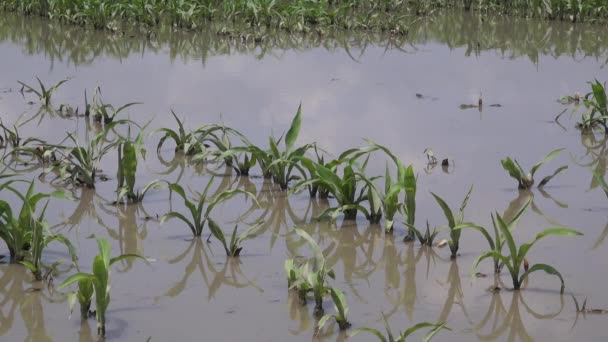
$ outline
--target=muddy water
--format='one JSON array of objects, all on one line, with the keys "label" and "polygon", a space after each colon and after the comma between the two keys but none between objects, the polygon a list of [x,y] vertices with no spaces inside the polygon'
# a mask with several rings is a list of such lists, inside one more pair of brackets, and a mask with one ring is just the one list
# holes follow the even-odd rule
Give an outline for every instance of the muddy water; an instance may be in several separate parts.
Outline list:
[{"label": "muddy water", "polygon": [[[413,163],[418,173],[417,223],[446,224],[429,191],[436,192],[456,207],[472,183],[476,185],[465,218],[489,226],[491,212],[507,213],[533,196],[534,206],[518,225],[517,241],[527,241],[542,229],[558,224],[584,231],[584,237],[544,239],[530,254],[530,261],[553,264],[563,273],[567,289],[594,308],[608,308],[606,246],[608,203],[603,192],[593,186],[590,167],[605,163],[606,139],[582,136],[574,127],[575,120],[564,116],[561,127],[552,120],[564,107],[555,101],[561,95],[587,92],[589,79],[607,80],[608,33],[602,27],[509,19],[487,19],[449,14],[413,27],[407,40],[362,34],[296,37],[279,34],[265,36],[260,44],[246,38],[218,39],[213,33],[139,32],[111,35],[10,15],[0,23],[0,114],[5,123],[22,122],[34,117],[39,109],[30,95],[19,95],[17,80],[33,83],[36,75],[47,83],[72,78],[55,94],[54,103],[83,107],[83,90],[101,86],[105,102],[119,105],[134,101],[144,103],[128,110],[129,117],[141,123],[151,120],[150,129],[175,126],[170,109],[187,118],[188,126],[222,121],[246,134],[253,142],[265,145],[269,134],[285,131],[300,101],[305,115],[299,142],[315,142],[334,155],[369,138],[389,146],[407,163]],[[256,193],[262,209],[238,197],[217,208],[216,219],[231,228],[235,221],[265,220],[255,239],[246,242],[240,260],[226,260],[218,242],[192,239],[185,225],[173,220],[160,225],[156,219],[171,208],[184,208],[164,190],[151,193],[141,205],[119,208],[108,204],[114,199],[116,156],[112,153],[104,160],[103,171],[111,177],[95,191],[75,191],[76,201],[54,201],[47,216],[55,231],[68,235],[79,249],[81,267],[86,270],[97,250],[93,236],[109,238],[115,253],[139,253],[157,260],[147,265],[140,261],[125,261],[113,267],[112,300],[108,314],[108,339],[126,341],[238,341],[303,341],[312,339],[315,323],[311,307],[301,307],[287,292],[283,272],[284,259],[309,253],[292,228],[297,225],[311,233],[320,243],[337,275],[334,284],[346,292],[353,327],[383,327],[380,316],[383,311],[396,331],[422,321],[447,321],[452,331],[439,334],[436,341],[469,341],[473,340],[606,341],[605,316],[576,314],[571,297],[559,295],[559,280],[540,273],[532,275],[524,292],[488,292],[495,284],[491,277],[471,279],[472,260],[488,246],[475,232],[463,233],[460,258],[451,262],[447,249],[431,249],[401,242],[405,231],[400,221],[395,236],[387,236],[360,216],[356,222],[337,222],[335,226],[313,220],[328,204],[302,194],[288,197],[260,177],[240,178],[218,165],[193,165],[172,154],[170,145],[161,151],[162,161],[154,155],[159,135],[147,139],[150,156],[139,170],[138,185],[159,178],[176,181],[198,192],[215,173],[214,191],[238,186]],[[0,265],[0,340],[85,341],[95,340],[95,321],[82,325],[77,317],[70,319],[66,296],[34,282],[22,266]],[[530,166],[548,152],[561,146],[567,151],[539,171],[543,175],[566,163],[570,168],[542,191],[518,192],[498,160],[510,155]],[[82,119],[66,119],[41,115],[20,128],[21,134],[60,143],[66,131],[76,131],[83,138],[89,123]],[[455,161],[447,172],[438,167],[425,171],[427,146],[439,157]],[[329,342],[347,339],[331,324],[318,338]],[[53,246],[46,256],[50,261],[68,256],[60,246]],[[383,174],[384,160],[378,156],[369,168],[370,174]],[[476,102],[482,93],[484,110],[460,108]],[[36,186],[45,191],[52,189],[49,176]],[[37,177],[41,169],[24,172],[23,178]],[[56,284],[73,271],[63,267]],[[371,340],[369,336],[359,335],[351,340]],[[509,287],[509,278],[503,274],[504,286]],[[490,273],[489,263],[479,270]]]}]

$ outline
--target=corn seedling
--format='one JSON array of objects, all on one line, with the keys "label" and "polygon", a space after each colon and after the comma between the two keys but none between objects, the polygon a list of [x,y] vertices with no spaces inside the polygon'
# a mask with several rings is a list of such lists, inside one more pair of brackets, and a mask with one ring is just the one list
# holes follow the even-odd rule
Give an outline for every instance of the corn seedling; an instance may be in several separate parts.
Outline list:
[{"label": "corn seedling", "polygon": [[426,226],[426,230],[424,234],[413,226],[410,226],[410,229],[414,230],[414,232],[419,241],[421,245],[425,245],[431,247],[434,245],[434,241],[437,236],[441,231],[441,229],[435,229],[431,230],[427,219]]},{"label": "corn seedling", "polygon": [[569,228],[558,227],[546,229],[539,233],[532,242],[525,243],[517,247],[511,232],[508,226],[499,215],[496,216],[497,224],[508,248],[509,254],[505,255],[496,249],[485,252],[476,258],[473,264],[472,275],[476,274],[479,263],[485,259],[489,258],[498,259],[507,267],[512,279],[514,289],[519,290],[524,280],[532,273],[538,271],[543,271],[551,275],[555,275],[560,279],[561,285],[561,293],[563,293],[565,287],[563,278],[559,272],[552,266],[545,264],[540,264],[528,265],[525,269],[524,273],[520,275],[522,265],[527,262],[525,258],[530,249],[540,240],[545,237],[553,235],[560,236],[576,236],[584,234]]},{"label": "corn seedling", "polygon": [[173,211],[166,214],[160,219],[161,224],[170,219],[175,218],[184,222],[190,229],[194,236],[201,236],[203,229],[209,218],[211,212],[215,206],[233,197],[238,194],[243,194],[251,198],[255,201],[255,195],[247,191],[236,189],[224,191],[214,196],[208,194],[213,183],[213,177],[206,186],[202,194],[193,200],[189,199],[182,186],[175,183],[169,185],[170,193],[176,193],[184,200],[184,204],[188,210],[190,215],[190,219],[181,213]]},{"label": "corn seedling", "polygon": [[451,253],[451,258],[456,258],[459,247],[459,243],[461,231],[458,227],[464,225],[473,225],[470,223],[464,223],[464,211],[468,203],[471,194],[473,189],[472,185],[460,206],[457,213],[457,216],[455,217],[452,211],[445,201],[435,194],[431,193],[442,210],[448,222],[448,227],[450,231],[450,239],[448,243]]},{"label": "corn seedling", "polygon": [[36,77],[39,84],[40,89],[35,89],[35,88],[24,83],[20,81],[17,82],[22,85],[21,91],[22,95],[24,91],[33,93],[38,96],[39,100],[40,100],[41,104],[48,107],[51,103],[51,97],[59,87],[63,84],[68,81],[67,79],[61,80],[56,84],[47,89],[38,77]]},{"label": "corn seedling", "polygon": [[[550,161],[559,155],[563,149],[556,149],[545,156],[541,161],[537,163],[531,168],[530,172],[526,173],[516,159],[512,159],[508,157],[500,161],[505,171],[507,171],[510,176],[518,181],[518,189],[530,189],[534,184],[534,176],[537,170],[544,164]],[[555,170],[553,174],[543,178],[537,187],[541,188],[549,182],[555,176],[567,170],[568,166],[566,165]]]},{"label": "corn seedling", "polygon": [[321,330],[329,319],[334,318],[338,324],[340,330],[345,330],[349,328],[351,324],[347,319],[346,315],[348,314],[349,308],[344,293],[340,290],[336,288],[331,288],[330,293],[332,300],[334,304],[335,314],[327,314],[322,317],[318,322],[317,331]]},{"label": "corn seedling", "polygon": [[[476,230],[482,234],[488,242],[491,251],[495,251],[496,253],[501,254],[505,243],[506,243],[506,239],[499,226],[499,222],[503,222],[508,230],[512,233],[520,219],[532,203],[532,199],[529,199],[513,217],[505,222],[504,218],[498,213],[491,216],[492,220],[494,234],[494,238],[492,238],[489,232],[484,227],[471,224],[460,225],[455,228],[455,230],[468,229],[472,229]],[[500,274],[504,265],[499,257],[493,257],[494,267],[494,274]]]},{"label": "corn seedling", "polygon": [[[269,173],[272,177],[274,182],[279,185],[282,190],[286,190],[290,181],[298,180],[305,176],[305,171],[299,164],[299,160],[303,157],[306,152],[312,145],[308,144],[298,147],[294,146],[299,135],[301,124],[301,105],[300,105],[292,121],[289,129],[284,136],[284,141],[285,149],[282,151],[279,150],[278,146],[283,139],[283,135],[278,139],[272,136],[269,139],[270,150],[266,152],[258,149],[255,155],[261,164],[265,164],[263,171],[264,174]],[[300,175],[294,174],[294,171],[298,171]]]},{"label": "corn seedling", "polygon": [[94,188],[98,171],[103,157],[118,144],[118,141],[109,143],[105,142],[106,132],[101,132],[93,137],[88,143],[86,147],[82,147],[79,143],[77,138],[73,133],[68,133],[67,140],[71,141],[75,146],[71,147],[58,145],[48,145],[55,148],[55,152],[59,161],[59,165],[53,166],[52,170],[57,171],[62,179],[70,182],[76,185],[83,185],[89,188]]},{"label": "corn seedling", "polygon": [[159,132],[164,133],[157,146],[157,152],[159,155],[163,145],[167,139],[173,140],[175,144],[175,151],[190,156],[201,153],[206,152],[206,146],[203,144],[201,134],[205,129],[205,127],[200,127],[190,132],[186,133],[184,126],[184,120],[179,119],[172,109],[171,113],[175,119],[178,125],[178,129],[177,131],[167,128],[162,128],[155,130],[152,134]]},{"label": "corn seedling", "polygon": [[419,330],[430,328],[431,330],[426,334],[422,340],[424,342],[430,341],[436,334],[442,330],[452,330],[444,324],[446,323],[437,324],[429,323],[419,323],[409,328],[403,332],[399,332],[397,336],[394,336],[391,330],[385,315],[382,315],[386,331],[386,335],[383,334],[378,330],[371,328],[359,328],[354,330],[350,335],[352,337],[364,331],[373,335],[382,342],[406,342],[408,337]]},{"label": "corn seedling", "polygon": [[129,138],[123,139],[118,143],[118,160],[117,183],[117,204],[126,197],[127,201],[134,203],[138,203],[142,201],[148,190],[161,187],[163,181],[159,180],[151,181],[140,190],[135,191],[135,184],[138,161],[138,154],[145,160],[146,151],[143,145],[143,128],[134,141]]},{"label": "corn seedling", "polygon": [[146,259],[136,254],[124,254],[111,259],[111,245],[106,239],[100,238],[97,241],[99,253],[94,259],[92,265],[92,273],[79,272],[70,276],[61,283],[59,287],[60,289],[74,283],[78,282],[79,288],[77,295],[81,305],[81,316],[90,309],[91,296],[91,287],[93,288],[95,296],[96,308],[97,334],[102,337],[105,337],[106,329],[106,312],[110,302],[110,267],[115,263],[123,259],[133,257]]},{"label": "corn seedling", "polygon": [[[24,262],[33,271],[37,278],[39,277],[41,268],[41,263],[40,263],[42,251],[47,244],[55,240],[62,242],[72,251],[71,244],[64,238],[59,235],[55,237],[49,234],[43,222],[45,210],[36,218],[36,208],[38,203],[42,200],[49,197],[65,197],[64,193],[60,191],[55,192],[51,194],[39,193],[34,193],[34,182],[32,180],[25,194],[11,185],[14,181],[9,181],[0,185],[0,191],[7,190],[11,192],[21,200],[22,206],[17,216],[15,216],[9,202],[0,199],[0,237],[6,244],[10,254],[10,263]],[[25,261],[30,254],[33,259]]]},{"label": "corn seedling", "polygon": [[591,84],[592,91],[584,96],[583,102],[588,112],[583,113],[581,119],[577,126],[584,130],[588,130],[600,125],[607,134],[608,132],[608,127],[607,123],[608,115],[608,102],[605,87],[605,83],[603,86],[598,80]]},{"label": "corn seedling", "polygon": [[257,222],[246,230],[246,231],[237,236],[238,225],[235,225],[229,241],[227,240],[225,235],[223,231],[215,221],[208,217],[209,228],[213,236],[219,240],[222,244],[226,253],[230,257],[239,257],[241,251],[243,247],[241,246],[242,242],[248,239],[255,237],[255,230],[264,222]]},{"label": "corn seedling", "polygon": [[[386,166],[385,179],[385,191],[382,200],[383,211],[386,219],[386,225],[385,229],[387,233],[391,233],[394,225],[394,217],[397,212],[401,212],[405,219],[405,223],[408,228],[408,233],[404,239],[406,241],[412,241],[415,237],[415,221],[417,178],[414,173],[412,164],[406,167],[396,155],[386,147],[369,140],[368,143],[371,147],[371,151],[378,149],[387,154],[393,161],[397,169],[397,176],[395,184],[392,181],[388,165]],[[397,199],[402,190],[404,194],[404,198],[401,202]]]},{"label": "corn seedling", "polygon": [[[333,221],[343,212],[345,220],[355,220],[358,211],[364,213],[367,218],[371,217],[370,212],[361,204],[368,200],[368,191],[370,187],[374,187],[373,181],[376,177],[367,178],[364,173],[366,162],[360,168],[355,161],[356,157],[352,157],[344,160],[341,175],[339,172],[340,165],[324,166],[304,157],[300,159],[302,164],[308,169],[314,171],[313,178],[299,182],[290,190],[290,194],[306,188],[311,185],[316,184],[325,189],[335,198],[338,206],[326,209],[321,216],[330,216]],[[338,159],[337,163],[341,163],[342,159]],[[382,204],[376,203],[377,206]]]},{"label": "corn seedling", "polygon": [[[241,133],[234,129],[221,124],[222,125],[207,125],[200,135],[204,146],[209,146],[205,152],[195,155],[192,161],[204,160],[209,156],[215,156],[216,160],[222,160],[227,166],[232,166],[235,161],[238,163],[238,159],[234,160],[235,155],[229,152],[232,148],[231,136],[238,138],[246,146],[251,145],[251,142]],[[244,166],[249,164],[250,160],[248,160],[242,164]],[[237,172],[244,171],[244,169],[237,169]]]},{"label": "corn seedling", "polygon": [[[301,272],[299,272],[300,277],[296,278],[296,282],[292,284],[292,288],[297,289],[301,300],[306,298],[306,292],[312,292],[315,303],[314,312],[315,316],[320,317],[324,314],[323,303],[323,297],[330,292],[330,287],[326,281],[326,277],[335,278],[334,271],[326,267],[326,261],[322,251],[314,239],[307,233],[303,230],[295,228],[295,232],[306,241],[313,254],[312,258],[305,264]],[[290,271],[289,277],[292,276]]]},{"label": "corn seedling", "polygon": [[576,311],[578,315],[578,313],[582,313],[583,315],[588,314],[608,314],[608,310],[601,309],[587,308],[587,298],[585,298],[581,306],[576,298],[571,292],[571,296],[574,302]]},{"label": "corn seedling", "polygon": [[101,91],[100,87],[97,87],[94,94],[93,98],[92,103],[88,103],[85,91],[85,116],[92,116],[95,122],[103,122],[104,124],[108,124],[114,122],[117,116],[124,110],[134,105],[141,104],[136,102],[128,103],[116,109],[113,105],[103,103],[101,96]]}]

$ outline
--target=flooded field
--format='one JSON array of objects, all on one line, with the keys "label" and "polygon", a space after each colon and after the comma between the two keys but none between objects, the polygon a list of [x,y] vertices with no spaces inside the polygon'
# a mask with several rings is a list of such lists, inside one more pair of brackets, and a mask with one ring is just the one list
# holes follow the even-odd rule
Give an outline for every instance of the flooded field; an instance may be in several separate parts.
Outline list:
[{"label": "flooded field", "polygon": [[[146,126],[146,160],[140,160],[136,181],[139,187],[157,178],[182,185],[188,194],[202,191],[213,176],[212,193],[238,188],[252,192],[260,205],[240,194],[215,207],[212,217],[227,231],[239,222],[239,231],[260,220],[255,237],[243,242],[240,258],[226,258],[222,245],[204,228],[201,238],[194,238],[185,223],[174,218],[160,224],[160,218],[170,211],[187,212],[182,199],[167,189],[149,191],[141,204],[115,205],[118,163],[115,149],[102,159],[101,170],[107,181],[98,180],[95,190],[65,185],[36,165],[3,162],[3,174],[19,173],[18,178],[36,181],[36,191],[49,192],[66,187],[76,199],[52,199],[45,215],[53,232],[66,235],[77,248],[81,270],[88,272],[98,248],[94,237],[107,237],[114,254],[135,253],[154,260],[125,259],[112,266],[111,302],[107,314],[107,341],[344,341],[372,341],[373,335],[348,336],[355,328],[368,327],[383,331],[382,312],[395,333],[420,322],[446,323],[451,330],[438,332],[433,341],[608,341],[607,315],[594,312],[578,313],[570,293],[594,309],[608,309],[608,244],[608,199],[593,177],[592,169],[605,170],[607,139],[603,134],[582,134],[574,125],[580,116],[566,113],[555,123],[554,118],[567,107],[558,101],[560,96],[591,91],[588,82],[608,80],[608,31],[602,26],[503,18],[481,18],[457,13],[420,21],[405,37],[363,33],[218,37],[213,30],[194,33],[159,31],[110,34],[61,25],[36,18],[7,15],[0,24],[0,118],[5,125],[24,124],[17,129],[23,138],[36,137],[52,144],[65,144],[66,132],[74,132],[81,142],[103,128],[85,116],[57,116],[40,110],[39,100],[33,93],[20,93],[20,81],[35,86],[37,75],[47,86],[69,78],[52,97],[54,109],[65,103],[83,112],[85,88],[90,101],[97,85],[105,102],[116,106],[139,101],[119,115]],[[197,163],[176,153],[169,141],[156,153],[161,128],[177,129],[171,110],[186,121],[186,130],[205,124],[222,123],[241,132],[254,144],[268,147],[268,137],[286,132],[301,102],[302,122],[297,145],[316,142],[332,159],[347,149],[366,145],[366,138],[388,147],[407,165],[412,164],[417,175],[416,226],[440,227],[448,223],[430,191],[440,196],[455,210],[474,183],[464,218],[492,231],[491,213],[511,216],[529,200],[533,202],[513,233],[518,244],[530,241],[545,228],[560,226],[574,228],[584,236],[544,238],[526,256],[530,263],[546,263],[560,270],[565,282],[565,293],[561,296],[559,278],[541,272],[533,273],[520,291],[514,291],[507,270],[495,281],[490,259],[478,266],[479,276],[470,276],[475,258],[489,249],[487,240],[475,230],[463,230],[458,258],[451,260],[449,248],[421,246],[419,242],[403,242],[407,228],[398,214],[393,235],[384,233],[383,225],[371,225],[361,212],[355,220],[316,220],[326,208],[335,206],[335,199],[311,199],[307,191],[291,195],[263,176],[257,165],[247,177],[220,163]],[[56,287],[77,269],[62,264],[51,285],[35,281],[26,267],[8,263],[8,251],[2,243],[0,273],[0,341],[97,341],[95,318],[81,324],[77,307],[69,320],[68,290]],[[309,233],[319,244],[336,277],[329,283],[345,292],[351,329],[341,333],[333,319],[315,336],[314,301],[303,307],[295,294],[289,292],[283,267],[286,259],[312,255],[295,226]],[[566,149],[555,159],[540,169],[537,182],[561,165],[570,166],[542,189],[520,190],[501,166],[501,158],[514,157],[527,169],[557,147]],[[365,170],[369,176],[384,176],[386,156],[375,152]],[[70,257],[63,246],[51,243],[42,260],[47,264]],[[431,148],[439,160],[449,158],[449,167],[427,165],[426,148]],[[18,206],[17,197],[3,190],[1,199]],[[329,295],[324,302],[326,314],[335,312]],[[436,241],[449,237],[449,231],[442,231]],[[411,340],[421,340],[424,334],[418,331]]]}]

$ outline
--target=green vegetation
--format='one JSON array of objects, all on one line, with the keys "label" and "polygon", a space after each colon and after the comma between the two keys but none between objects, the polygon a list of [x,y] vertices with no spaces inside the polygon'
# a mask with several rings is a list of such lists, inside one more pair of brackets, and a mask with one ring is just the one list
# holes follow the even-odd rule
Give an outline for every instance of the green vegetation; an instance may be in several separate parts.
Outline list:
[{"label": "green vegetation", "polygon": [[[509,220],[505,221],[498,212],[491,216],[494,234],[494,238],[492,238],[489,232],[483,227],[471,224],[472,225],[463,225],[456,228],[457,230],[464,229],[473,229],[481,232],[488,242],[491,251],[495,251],[495,255],[502,254],[503,247],[507,240],[499,227],[501,221],[505,224],[507,230],[512,234],[513,231],[520,219],[530,206],[533,199],[529,199],[515,215]],[[504,265],[499,257],[493,256],[494,264],[494,273],[499,275]]]},{"label": "green vegetation", "polygon": [[0,185],[0,192],[8,191],[17,196],[21,202],[21,208],[16,217],[8,201],[0,200],[0,237],[5,243],[9,251],[11,263],[21,263],[29,269],[37,280],[46,279],[61,261],[57,261],[48,267],[48,272],[43,274],[45,267],[42,262],[42,253],[49,244],[55,241],[61,243],[67,247],[73,261],[77,260],[75,250],[70,241],[61,234],[52,234],[44,217],[48,205],[48,201],[41,212],[37,214],[37,207],[40,201],[51,197],[60,198],[65,197],[65,192],[59,191],[49,194],[35,192],[33,179],[29,184],[27,191],[23,193],[12,185],[18,181],[11,180]]},{"label": "green vegetation", "polygon": [[[512,159],[508,157],[500,161],[505,171],[507,171],[510,176],[518,181],[518,189],[530,189],[534,184],[534,176],[537,170],[544,164],[550,161],[559,155],[564,149],[556,149],[545,156],[541,161],[537,163],[531,168],[530,172],[526,173],[516,159]],[[543,178],[537,187],[541,188],[549,182],[552,178],[568,169],[567,165],[555,170],[553,174]]]},{"label": "green vegetation", "polygon": [[[597,127],[603,128],[604,132],[608,135],[608,126],[607,122],[608,118],[608,102],[605,88],[605,84],[600,83],[597,79],[595,82],[590,82],[592,91],[586,94],[582,100],[586,110],[582,115],[580,121],[576,124],[584,132],[588,132]],[[574,112],[578,109],[579,100],[572,102],[575,103]]]},{"label": "green vegetation", "polygon": [[88,101],[85,90],[85,116],[92,116],[96,122],[102,122],[105,124],[109,124],[115,121],[117,116],[124,110],[132,106],[141,103],[134,102],[126,104],[116,109],[113,105],[104,103],[101,98],[101,91],[100,87],[96,87],[92,102],[93,103],[88,103]]},{"label": "green vegetation", "polygon": [[242,249],[241,243],[247,239],[255,237],[255,231],[263,222],[258,222],[251,226],[244,232],[237,236],[238,225],[235,225],[229,241],[227,240],[225,235],[223,231],[217,223],[210,218],[209,217],[208,222],[210,230],[213,236],[221,242],[228,257],[239,257],[240,253]]},{"label": "green vegetation", "polygon": [[200,127],[187,133],[186,132],[184,126],[184,120],[179,119],[172,109],[171,113],[175,119],[178,125],[178,129],[177,131],[167,128],[160,128],[152,133],[160,132],[164,133],[157,146],[157,153],[160,154],[162,147],[167,139],[173,140],[175,144],[175,152],[183,153],[185,155],[189,156],[205,152],[206,147],[202,143],[203,138],[201,136],[206,128]]},{"label": "green vegetation", "polygon": [[[326,281],[327,278],[335,278],[334,271],[326,267],[326,260],[321,249],[313,238],[303,230],[296,228],[295,231],[307,244],[311,250],[313,255],[309,260],[302,264],[297,265],[293,259],[289,259],[285,262],[284,267],[287,277],[289,290],[296,290],[302,304],[306,304],[308,292],[312,292],[315,303],[314,312],[315,316],[322,317],[324,312],[323,305],[323,297],[331,292],[331,288]],[[340,320],[345,317],[345,310],[342,311],[343,317],[338,317]],[[348,308],[343,305],[345,301],[339,304],[344,309]],[[338,315],[342,315],[339,311]]]},{"label": "green vegetation", "polygon": [[430,341],[436,334],[442,330],[452,330],[444,324],[446,323],[439,324],[427,323],[419,323],[409,328],[403,332],[399,332],[396,338],[393,334],[388,323],[385,314],[382,315],[385,326],[386,336],[376,329],[368,328],[359,328],[354,330],[349,336],[354,336],[362,332],[366,332],[373,335],[382,342],[406,342],[408,337],[419,330],[429,328],[431,329],[422,340],[424,342]]},{"label": "green vegetation", "polygon": [[446,8],[458,8],[467,11],[473,10],[558,20],[581,21],[603,19],[607,17],[605,9],[606,5],[604,0],[584,0],[576,3],[560,0],[545,1],[519,0],[508,4],[494,0],[477,2],[467,0],[454,2],[443,0],[387,1],[377,2],[370,0],[275,1],[271,0],[233,0],[226,2],[215,0],[200,1],[194,0],[143,0],[135,1],[119,0],[110,2],[97,0],[65,1],[43,0],[2,0],[0,4],[0,9],[19,12],[30,15],[38,15],[73,24],[91,26],[95,28],[116,31],[126,24],[148,27],[171,26],[187,29],[196,29],[204,26],[210,22],[224,23],[218,32],[229,34],[234,31],[253,30],[261,31],[273,29],[301,32],[315,31],[322,35],[326,30],[368,30],[404,34],[408,32],[408,28],[416,17],[430,15],[435,9]]},{"label": "green vegetation", "polygon": [[[283,135],[277,139],[273,136],[270,136],[269,141],[270,148],[267,152],[255,147],[252,151],[263,168],[263,173],[271,175],[274,182],[279,185],[282,190],[287,190],[288,186],[291,181],[298,180],[305,176],[305,171],[299,164],[300,160],[311,146],[309,143],[302,146],[296,147],[295,144],[300,132],[301,124],[301,104],[292,120],[289,130],[284,136],[284,150],[280,151],[278,146],[283,139]],[[297,170],[301,175],[293,174]]]},{"label": "green vegetation", "polygon": [[80,302],[81,308],[81,317],[85,318],[88,314],[92,298],[92,294],[91,287],[94,291],[96,306],[97,334],[104,338],[106,331],[106,312],[110,303],[110,267],[115,263],[126,258],[134,257],[146,259],[138,255],[132,254],[125,254],[111,258],[111,246],[107,240],[101,238],[97,240],[99,253],[93,260],[92,269],[92,273],[79,272],[70,276],[60,284],[59,289],[63,288],[73,283],[79,282],[79,289],[76,295]]},{"label": "green vegetation", "polygon": [[162,185],[162,180],[157,180],[151,181],[140,190],[135,191],[135,185],[138,161],[138,155],[145,159],[146,151],[143,146],[144,132],[145,126],[133,141],[128,137],[120,140],[117,146],[118,154],[117,189],[117,204],[125,197],[128,202],[135,203],[141,202],[148,191],[151,189],[157,188]]},{"label": "green vegetation", "polygon": [[47,107],[51,105],[51,97],[59,87],[63,84],[69,80],[66,79],[62,80],[52,86],[47,88],[37,76],[36,78],[39,84],[40,89],[35,89],[35,88],[24,83],[20,81],[17,82],[22,85],[21,92],[27,92],[34,93],[38,97],[40,102],[43,106],[47,106]]},{"label": "green vegetation", "polygon": [[[538,241],[547,236],[555,235],[560,236],[575,236],[584,234],[568,228],[558,227],[546,229],[539,233],[532,242],[522,244],[517,247],[510,228],[498,214],[496,217],[498,227],[508,247],[509,254],[505,255],[500,251],[500,242],[494,241],[494,249],[483,253],[474,261],[472,275],[477,274],[477,267],[481,261],[487,258],[493,258],[495,261],[495,269],[497,259],[506,266],[511,276],[514,289],[519,290],[527,277],[532,273],[538,271],[543,271],[551,275],[557,276],[561,282],[561,292],[563,293],[565,287],[563,278],[559,272],[552,266],[545,264],[535,264],[528,267],[525,257],[530,250]],[[484,234],[490,243],[492,240],[486,230]],[[522,264],[524,267],[524,273],[520,275]]]},{"label": "green vegetation", "polygon": [[187,208],[191,218],[189,219],[181,213],[176,211],[172,211],[164,215],[160,220],[161,224],[172,218],[176,218],[184,222],[192,232],[194,236],[201,236],[204,227],[208,220],[211,213],[215,206],[233,197],[238,194],[243,194],[255,200],[255,195],[245,190],[237,189],[223,191],[215,195],[208,194],[214,182],[213,177],[207,184],[202,193],[197,196],[194,200],[190,200],[182,186],[175,183],[169,185],[170,191],[179,195],[184,201],[184,206]]},{"label": "green vegetation", "polygon": [[340,290],[336,288],[331,288],[330,291],[331,297],[334,304],[335,314],[329,314],[325,315],[319,320],[318,327],[320,331],[330,318],[334,318],[338,324],[340,330],[345,330],[351,326],[351,323],[349,323],[346,316],[349,310],[344,293]]},{"label": "green vegetation", "polygon": [[[464,211],[468,203],[471,194],[474,186],[471,186],[467,194],[463,200],[458,210],[457,216],[454,216],[454,214],[448,205],[446,204],[444,200],[435,194],[431,193],[442,210],[448,222],[448,227],[450,231],[450,239],[448,242],[451,253],[451,258],[456,258],[459,247],[460,242],[461,230],[456,228],[463,226],[468,226],[473,224],[471,223],[464,223]],[[428,226],[427,231],[428,233]]]},{"label": "green vegetation", "polygon": [[106,132],[104,131],[96,135],[88,141],[86,147],[81,146],[75,134],[68,133],[67,140],[72,142],[74,146],[56,145],[48,145],[54,148],[56,157],[59,162],[53,166],[53,171],[57,172],[62,180],[67,181],[78,186],[85,186],[89,188],[95,188],[96,179],[98,175],[97,173],[100,168],[102,158],[117,146],[118,142],[106,142]]}]

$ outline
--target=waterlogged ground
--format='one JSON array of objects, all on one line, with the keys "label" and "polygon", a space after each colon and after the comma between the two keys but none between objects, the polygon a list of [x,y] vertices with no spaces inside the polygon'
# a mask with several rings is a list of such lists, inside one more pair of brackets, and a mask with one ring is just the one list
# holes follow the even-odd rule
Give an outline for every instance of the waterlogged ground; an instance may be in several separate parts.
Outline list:
[{"label": "waterlogged ground", "polygon": [[[574,127],[575,120],[564,116],[559,127],[552,119],[564,108],[556,101],[559,96],[588,90],[587,80],[607,80],[608,34],[602,27],[508,19],[487,19],[447,14],[413,28],[407,38],[392,38],[380,35],[266,36],[257,44],[251,37],[217,38],[212,32],[191,34],[164,31],[108,35],[17,16],[7,16],[0,25],[0,116],[6,124],[34,117],[39,108],[32,96],[19,94],[17,80],[33,83],[36,75],[49,84],[70,77],[52,101],[83,106],[83,90],[101,86],[105,102],[117,105],[135,101],[144,103],[128,110],[130,118],[142,123],[152,120],[148,130],[175,126],[170,109],[187,118],[189,127],[221,120],[246,134],[254,142],[265,146],[269,134],[285,131],[300,101],[303,105],[303,128],[298,142],[316,142],[332,154],[362,144],[365,137],[389,146],[404,162],[413,163],[418,173],[417,222],[440,226],[446,222],[429,192],[434,191],[456,207],[472,183],[476,185],[465,218],[488,227],[493,210],[502,214],[533,196],[534,206],[517,227],[517,241],[527,241],[544,228],[559,224],[580,230],[585,236],[544,239],[529,255],[529,261],[553,264],[563,273],[567,289],[594,308],[608,308],[608,245],[603,241],[608,232],[608,201],[601,190],[592,186],[591,166],[605,163],[606,139],[582,136]],[[418,322],[447,322],[452,331],[438,334],[436,341],[508,340],[567,341],[606,341],[606,315],[577,315],[570,295],[559,296],[559,280],[536,272],[522,292],[488,292],[494,285],[492,277],[471,279],[472,260],[488,247],[476,232],[463,233],[460,258],[451,262],[448,250],[403,243],[404,227],[398,220],[396,236],[387,236],[360,216],[356,222],[337,222],[336,226],[312,220],[328,205],[302,194],[289,197],[259,177],[241,178],[216,165],[192,165],[173,154],[170,145],[162,151],[162,162],[155,155],[158,134],[147,138],[149,156],[136,181],[141,185],[154,178],[178,182],[200,192],[213,173],[217,190],[238,186],[256,193],[263,208],[252,207],[252,202],[237,198],[219,207],[215,218],[229,228],[240,218],[247,222],[264,219],[257,238],[246,242],[240,260],[227,260],[217,241],[193,240],[187,227],[174,220],[160,226],[156,219],[171,208],[184,209],[177,199],[170,204],[168,191],[150,193],[141,206],[118,208],[109,204],[114,199],[116,154],[104,158],[103,171],[111,178],[93,191],[76,191],[77,201],[54,200],[47,217],[56,231],[68,235],[78,247],[81,267],[86,270],[97,250],[93,236],[109,238],[115,253],[138,253],[157,260],[147,265],[140,261],[125,261],[113,267],[112,300],[108,314],[108,340],[137,341],[305,341],[312,339],[315,324],[311,307],[302,307],[288,294],[283,273],[284,259],[309,253],[292,228],[299,225],[319,241],[337,275],[334,285],[346,291],[353,327],[382,327],[381,312],[385,313],[396,331]],[[77,315],[69,320],[68,303],[62,294],[34,282],[23,267],[0,264],[0,340],[95,341],[95,320],[81,326]],[[512,155],[528,167],[559,146],[568,150],[539,172],[544,176],[565,163],[571,167],[541,192],[519,193],[498,160]],[[84,139],[87,120],[39,116],[20,128],[20,135],[60,143],[67,131],[76,131]],[[439,166],[425,173],[427,146],[438,156],[455,162],[445,171]],[[323,341],[346,340],[332,324],[318,338]],[[378,156],[369,167],[370,174],[384,174],[384,160]],[[47,254],[49,260],[69,257],[58,245]],[[459,108],[461,104],[475,104],[481,92],[484,110]],[[51,191],[51,174],[38,183],[37,190]],[[24,179],[40,176],[40,168],[24,174]],[[361,335],[349,340],[368,341],[372,337]],[[59,273],[54,280],[57,285],[68,275]],[[480,271],[491,273],[491,264],[483,264]],[[331,302],[325,301],[326,312],[332,312]],[[503,274],[504,285],[508,288],[510,279]]]}]

